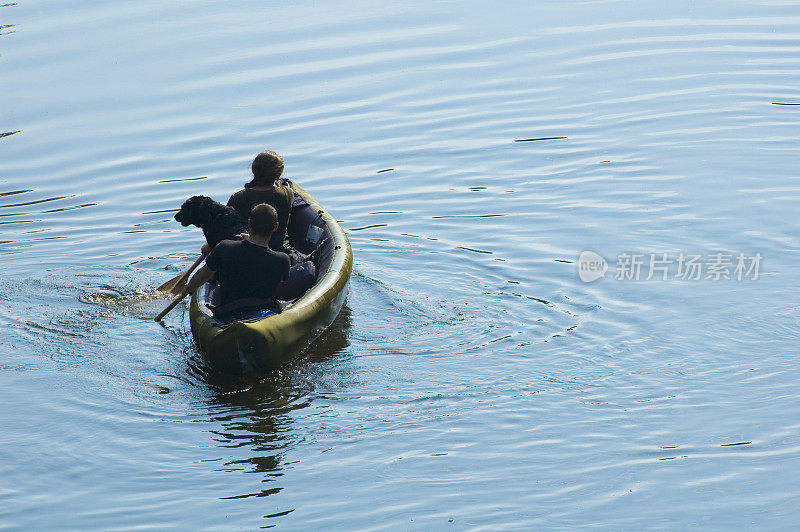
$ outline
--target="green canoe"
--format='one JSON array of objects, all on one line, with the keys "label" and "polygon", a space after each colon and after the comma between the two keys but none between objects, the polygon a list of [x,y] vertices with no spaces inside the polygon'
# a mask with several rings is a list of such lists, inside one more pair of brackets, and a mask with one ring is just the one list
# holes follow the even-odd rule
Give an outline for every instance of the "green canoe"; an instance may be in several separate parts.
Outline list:
[{"label": "green canoe", "polygon": [[214,318],[210,308],[214,303],[219,288],[214,283],[206,283],[193,294],[190,310],[191,329],[197,345],[209,365],[223,372],[236,375],[267,372],[287,363],[298,355],[334,321],[345,300],[352,267],[352,251],[346,235],[334,218],[324,211],[311,195],[295,183],[288,182],[296,194],[288,229],[292,245],[302,252],[309,252],[322,243],[316,281],[312,288],[296,301],[280,302],[285,309],[280,313],[261,318],[224,324]]}]

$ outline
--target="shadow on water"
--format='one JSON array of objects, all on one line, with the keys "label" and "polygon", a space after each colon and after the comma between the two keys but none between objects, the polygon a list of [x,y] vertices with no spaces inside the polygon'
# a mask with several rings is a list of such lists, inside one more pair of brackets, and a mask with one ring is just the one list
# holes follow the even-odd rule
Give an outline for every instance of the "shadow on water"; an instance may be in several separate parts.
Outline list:
[{"label": "shadow on water", "polygon": [[[348,336],[351,326],[351,309],[345,304],[336,320],[309,348],[305,355],[292,364],[275,372],[245,381],[221,375],[195,365],[190,370],[196,372],[216,393],[208,402],[212,421],[220,423],[222,428],[212,431],[213,438],[221,448],[231,451],[221,470],[260,474],[262,486],[247,493],[222,495],[220,499],[239,499],[268,496],[280,492],[279,480],[282,476],[284,454],[305,437],[292,431],[292,414],[311,406],[315,387],[313,366],[324,365],[349,346]],[[265,517],[275,517],[287,514],[290,510]]]}]

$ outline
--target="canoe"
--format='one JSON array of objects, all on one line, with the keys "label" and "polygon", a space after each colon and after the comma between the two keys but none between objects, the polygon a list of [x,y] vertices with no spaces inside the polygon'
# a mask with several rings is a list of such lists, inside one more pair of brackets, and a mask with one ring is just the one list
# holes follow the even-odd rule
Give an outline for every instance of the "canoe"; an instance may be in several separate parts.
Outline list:
[{"label": "canoe", "polygon": [[324,210],[310,194],[297,184],[286,180],[296,194],[287,231],[293,246],[301,252],[309,253],[322,242],[315,284],[296,301],[282,302],[283,312],[265,317],[226,324],[215,319],[210,308],[216,301],[220,288],[212,282],[204,284],[193,294],[190,309],[191,328],[196,345],[209,365],[225,373],[236,375],[267,372],[286,364],[305,350],[336,318],[346,298],[352,266],[352,250],[346,235],[335,219]]}]

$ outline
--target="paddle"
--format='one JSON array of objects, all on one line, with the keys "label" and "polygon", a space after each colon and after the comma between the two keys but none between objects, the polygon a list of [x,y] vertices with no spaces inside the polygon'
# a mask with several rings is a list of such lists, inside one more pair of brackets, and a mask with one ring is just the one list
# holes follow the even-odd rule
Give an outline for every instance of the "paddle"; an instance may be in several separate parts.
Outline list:
[{"label": "paddle", "polygon": [[206,253],[203,253],[193,264],[187,271],[171,279],[157,288],[158,291],[167,292],[173,294],[180,294],[185,286],[192,272],[200,265],[207,255]]},{"label": "paddle", "polygon": [[192,290],[185,288],[180,294],[180,295],[173,300],[165,309],[154,318],[154,321],[158,322],[162,320],[162,318],[178,305]]},{"label": "paddle", "polygon": [[212,278],[214,272],[206,266],[204,266],[186,283],[179,295],[160,313],[153,320],[159,322],[168,313],[173,309],[188,295]]}]

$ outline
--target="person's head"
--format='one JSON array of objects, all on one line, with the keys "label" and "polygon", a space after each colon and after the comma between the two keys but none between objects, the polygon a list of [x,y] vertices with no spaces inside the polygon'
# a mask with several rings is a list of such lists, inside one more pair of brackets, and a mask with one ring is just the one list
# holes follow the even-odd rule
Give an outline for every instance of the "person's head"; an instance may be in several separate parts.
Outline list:
[{"label": "person's head", "polygon": [[276,210],[270,204],[262,203],[254,207],[251,212],[249,220],[249,231],[251,235],[264,238],[269,236],[278,228],[278,218]]},{"label": "person's head", "polygon": [[274,152],[270,151],[264,151],[257,155],[253,161],[251,167],[254,179],[245,185],[245,189],[257,186],[270,186],[281,176],[284,170],[284,162],[281,156]]}]

